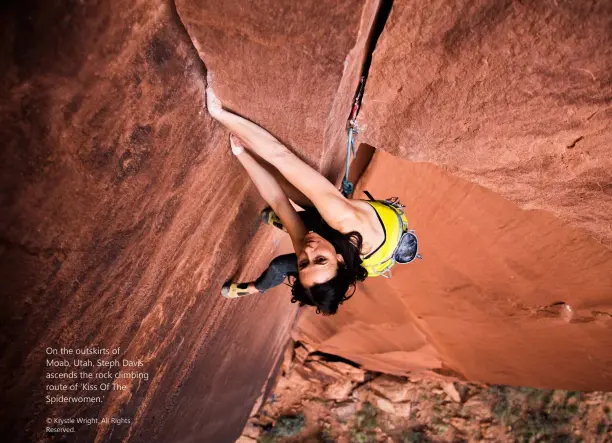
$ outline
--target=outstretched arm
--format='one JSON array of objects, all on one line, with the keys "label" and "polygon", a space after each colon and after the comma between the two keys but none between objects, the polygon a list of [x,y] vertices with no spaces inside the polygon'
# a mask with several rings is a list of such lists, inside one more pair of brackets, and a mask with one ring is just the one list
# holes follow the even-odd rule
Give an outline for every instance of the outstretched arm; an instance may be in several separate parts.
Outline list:
[{"label": "outstretched arm", "polygon": [[211,90],[207,88],[207,103],[209,111],[213,117],[242,139],[248,148],[277,169],[287,180],[307,197],[312,202],[326,222],[332,227],[342,232],[346,232],[359,229],[360,220],[357,209],[323,176],[300,159],[266,130],[244,118],[223,109],[219,101]]},{"label": "outstretched arm", "polygon": [[277,215],[286,229],[291,239],[296,254],[300,254],[303,244],[303,239],[307,232],[307,230],[304,224],[282,189],[275,177],[261,165],[244,149],[239,141],[231,137],[232,150],[247,172],[263,198]]}]

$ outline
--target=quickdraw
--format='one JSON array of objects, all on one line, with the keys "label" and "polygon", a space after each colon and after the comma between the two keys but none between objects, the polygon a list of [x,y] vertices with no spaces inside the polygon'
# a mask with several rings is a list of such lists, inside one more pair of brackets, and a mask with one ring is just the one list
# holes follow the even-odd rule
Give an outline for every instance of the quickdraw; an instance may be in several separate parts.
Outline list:
[{"label": "quickdraw", "polygon": [[354,100],[352,109],[347,124],[348,137],[345,169],[345,173],[341,187],[341,192],[346,198],[354,191],[354,185],[349,180],[349,174],[351,155],[356,156],[356,150],[355,146],[354,135],[359,132],[356,120],[360,107],[364,89],[366,76],[362,76],[360,80],[359,86]]}]

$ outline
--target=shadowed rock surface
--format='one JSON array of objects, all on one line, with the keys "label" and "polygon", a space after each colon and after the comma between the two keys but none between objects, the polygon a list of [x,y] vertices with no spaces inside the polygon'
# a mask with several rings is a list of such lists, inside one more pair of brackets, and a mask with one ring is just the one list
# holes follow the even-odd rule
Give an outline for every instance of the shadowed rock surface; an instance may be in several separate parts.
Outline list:
[{"label": "shadowed rock surface", "polygon": [[[2,431],[17,441],[47,441],[44,425],[46,417],[128,417],[131,425],[77,426],[72,441],[234,441],[286,340],[296,311],[282,288],[263,297],[252,297],[231,303],[219,297],[221,284],[239,269],[237,277],[252,278],[262,271],[276,252],[279,235],[268,228],[256,232],[262,202],[228,149],[227,133],[204,110],[205,68],[171,1],[148,2],[16,2],[2,7],[2,102],[0,110],[2,145],[1,203],[2,349]],[[353,1],[332,12],[314,2],[280,8],[296,24],[308,16],[307,28],[287,28],[287,19],[273,27],[272,5],[242,9],[243,15],[228,20],[219,2],[202,3],[181,14],[211,33],[196,41],[197,47],[212,47],[221,98],[232,107],[265,125],[327,173],[334,159],[320,162],[340,125],[344,125],[360,69],[366,36],[359,37],[361,12],[374,14],[376,4]],[[102,404],[44,404],[47,347],[122,347],[121,358],[142,359],[150,380],[124,380],[125,391],[106,393]],[[294,39],[309,29],[316,29],[293,58]],[[207,10],[216,10],[222,22],[201,24],[212,19]],[[256,26],[259,31],[249,37],[240,26]],[[323,38],[332,31],[338,41]],[[258,35],[274,42],[267,46]]]},{"label": "shadowed rock surface", "polygon": [[420,2],[412,0],[394,0],[392,10],[374,53],[359,121],[364,141],[377,148],[413,161],[425,161],[443,165],[448,171],[495,191],[526,209],[545,209],[566,222],[584,229],[609,248],[612,244],[612,157],[609,152],[612,139],[612,3],[608,1],[500,1]]}]

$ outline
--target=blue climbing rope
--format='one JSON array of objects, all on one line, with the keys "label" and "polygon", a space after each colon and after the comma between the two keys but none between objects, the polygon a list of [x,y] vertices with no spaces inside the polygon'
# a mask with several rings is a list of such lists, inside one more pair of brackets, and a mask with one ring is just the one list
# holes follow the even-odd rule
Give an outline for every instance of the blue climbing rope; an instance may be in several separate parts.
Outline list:
[{"label": "blue climbing rope", "polygon": [[348,136],[345,169],[345,174],[341,186],[341,192],[343,196],[348,197],[354,191],[354,185],[349,180],[349,172],[350,168],[351,152],[354,158],[356,155],[356,151],[354,137],[358,132],[356,121],[357,115],[359,111],[365,83],[365,76],[361,76],[360,82],[354,101],[350,116],[347,123]]},{"label": "blue climbing rope", "polygon": [[353,134],[355,133],[355,127],[349,127],[348,132],[347,152],[346,156],[345,173],[342,183],[342,193],[346,198],[352,193],[354,189],[354,185],[349,181],[349,175],[351,155],[355,156],[355,147]]}]

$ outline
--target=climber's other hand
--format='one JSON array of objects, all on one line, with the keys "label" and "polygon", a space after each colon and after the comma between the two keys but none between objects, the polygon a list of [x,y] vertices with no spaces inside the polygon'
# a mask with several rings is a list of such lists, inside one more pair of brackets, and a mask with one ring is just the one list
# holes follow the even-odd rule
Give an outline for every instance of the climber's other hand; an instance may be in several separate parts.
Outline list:
[{"label": "climber's other hand", "polygon": [[232,153],[235,155],[239,155],[244,152],[244,147],[242,141],[237,137],[232,134],[231,136],[230,134],[230,142]]}]

